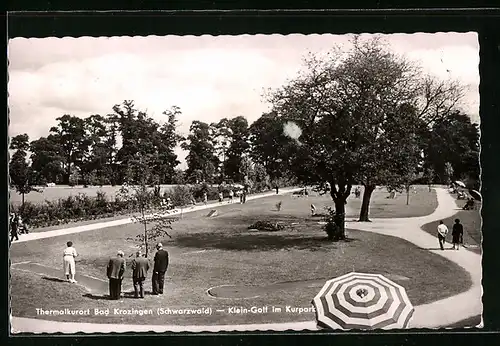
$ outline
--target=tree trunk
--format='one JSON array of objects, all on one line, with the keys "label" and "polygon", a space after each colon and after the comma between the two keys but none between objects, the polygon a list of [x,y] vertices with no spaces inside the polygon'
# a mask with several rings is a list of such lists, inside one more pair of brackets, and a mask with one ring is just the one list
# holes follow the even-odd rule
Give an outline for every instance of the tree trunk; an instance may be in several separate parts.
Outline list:
[{"label": "tree trunk", "polygon": [[406,205],[409,205],[410,193],[410,186],[407,186],[406,189],[407,198],[406,201]]},{"label": "tree trunk", "polygon": [[346,238],[345,229],[345,198],[339,198],[334,201],[335,205],[335,215],[334,220],[335,224],[337,227],[336,233],[333,237],[329,235],[329,239],[332,240],[343,240]]},{"label": "tree trunk", "polygon": [[24,210],[25,198],[25,194],[24,192],[20,195],[22,195],[22,207],[21,205],[22,210]]},{"label": "tree trunk", "polygon": [[371,196],[376,187],[376,185],[365,185],[364,188],[362,203],[359,219],[360,222],[369,222],[369,208]]}]

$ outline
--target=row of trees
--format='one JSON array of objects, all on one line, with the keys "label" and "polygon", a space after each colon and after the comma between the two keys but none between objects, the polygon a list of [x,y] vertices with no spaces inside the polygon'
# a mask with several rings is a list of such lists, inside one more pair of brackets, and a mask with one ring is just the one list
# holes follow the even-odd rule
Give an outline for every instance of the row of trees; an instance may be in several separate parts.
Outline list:
[{"label": "row of trees", "polygon": [[[97,114],[84,118],[67,115],[57,118],[58,124],[50,129],[48,136],[31,141],[26,133],[11,138],[10,150],[14,150],[10,164],[11,183],[23,196],[33,190],[35,186],[50,183],[76,185],[107,185],[138,184],[142,182],[148,185],[196,183],[203,182],[211,183],[234,182],[261,187],[285,183],[284,175],[259,158],[259,154],[253,156],[254,148],[262,143],[253,144],[254,140],[261,141],[264,134],[252,135],[256,130],[248,125],[247,120],[241,116],[209,124],[199,121],[193,121],[187,138],[180,136],[177,130],[177,123],[182,111],[176,106],[164,112],[165,122],[160,124],[146,113],[135,109],[133,101],[126,100],[122,104],[113,106],[114,113],[103,116]],[[176,168],[180,162],[174,150],[179,146],[187,151],[187,169],[183,172]]]}]

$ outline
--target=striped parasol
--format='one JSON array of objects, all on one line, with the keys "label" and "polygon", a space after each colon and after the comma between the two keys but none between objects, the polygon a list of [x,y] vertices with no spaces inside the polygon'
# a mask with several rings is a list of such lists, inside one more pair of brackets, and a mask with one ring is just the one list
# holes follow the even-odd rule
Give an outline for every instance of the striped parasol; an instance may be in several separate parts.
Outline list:
[{"label": "striped parasol", "polygon": [[318,326],[329,329],[379,329],[408,328],[408,324],[413,314],[414,309],[407,296],[405,289],[382,275],[353,272],[328,281],[312,301],[315,308]]}]

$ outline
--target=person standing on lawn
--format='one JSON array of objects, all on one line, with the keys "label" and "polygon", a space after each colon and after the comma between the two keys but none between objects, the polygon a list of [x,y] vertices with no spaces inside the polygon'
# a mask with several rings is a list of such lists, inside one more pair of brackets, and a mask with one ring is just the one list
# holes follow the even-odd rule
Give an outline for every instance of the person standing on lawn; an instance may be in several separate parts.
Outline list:
[{"label": "person standing on lawn", "polygon": [[109,280],[109,295],[112,300],[116,300],[120,299],[121,293],[121,287],[124,274],[126,267],[126,263],[123,257],[124,255],[123,251],[118,251],[117,256],[110,259],[107,268],[107,276]]},{"label": "person standing on lawn", "polygon": [[147,258],[143,257],[141,251],[136,251],[136,258],[134,258],[131,265],[134,290],[134,298],[144,298],[144,283],[146,276],[147,278],[147,273],[150,267],[149,261]]},{"label": "person standing on lawn", "polygon": [[446,225],[441,220],[437,228],[438,236],[439,243],[441,250],[444,250],[444,245],[446,240],[446,236],[448,233],[448,229]]},{"label": "person standing on lawn", "polygon": [[157,251],[154,258],[154,264],[152,280],[152,294],[154,295],[163,294],[165,274],[167,270],[169,263],[169,255],[167,251],[163,249],[162,243],[157,243]]},{"label": "person standing on lawn", "polygon": [[452,235],[453,249],[458,250],[459,250],[461,242],[462,244],[463,242],[463,225],[461,224],[459,219],[455,219],[455,223],[453,226],[452,231]]},{"label": "person standing on lawn", "polygon": [[64,250],[63,255],[63,260],[64,270],[66,277],[67,281],[71,283],[76,283],[75,276],[76,267],[75,264],[75,259],[78,255],[76,250],[73,246],[73,243],[69,240],[66,245],[68,247]]},{"label": "person standing on lawn", "polygon": [[18,219],[17,215],[13,214],[10,219],[10,236],[11,234],[10,242],[13,242],[14,238],[17,240],[19,240],[18,234],[18,230],[19,226]]}]

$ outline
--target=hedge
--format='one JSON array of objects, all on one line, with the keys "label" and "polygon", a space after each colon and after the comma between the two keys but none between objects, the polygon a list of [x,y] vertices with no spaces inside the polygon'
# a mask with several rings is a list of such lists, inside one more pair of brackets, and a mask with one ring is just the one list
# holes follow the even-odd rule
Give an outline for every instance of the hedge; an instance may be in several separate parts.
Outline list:
[{"label": "hedge", "polygon": [[[23,207],[11,205],[11,210],[21,215],[23,219],[29,227],[36,228],[46,227],[80,221],[93,220],[118,216],[127,215],[138,211],[137,204],[130,196],[127,196],[126,189],[124,188],[116,195],[114,200],[109,200],[104,192],[98,191],[96,196],[92,197],[80,192],[77,196],[70,196],[53,201],[46,201],[37,204],[30,202],[25,202]],[[159,196],[152,191],[147,202],[147,208],[151,210],[159,208],[162,198],[170,198],[174,207],[180,207],[188,205],[192,203],[193,199],[197,202],[202,202],[204,192],[207,192],[207,200],[218,200],[219,187],[214,187],[203,184],[191,186],[182,185],[175,186],[172,190],[165,192],[163,196]],[[229,189],[224,187],[223,192],[225,197],[227,197]]]}]

